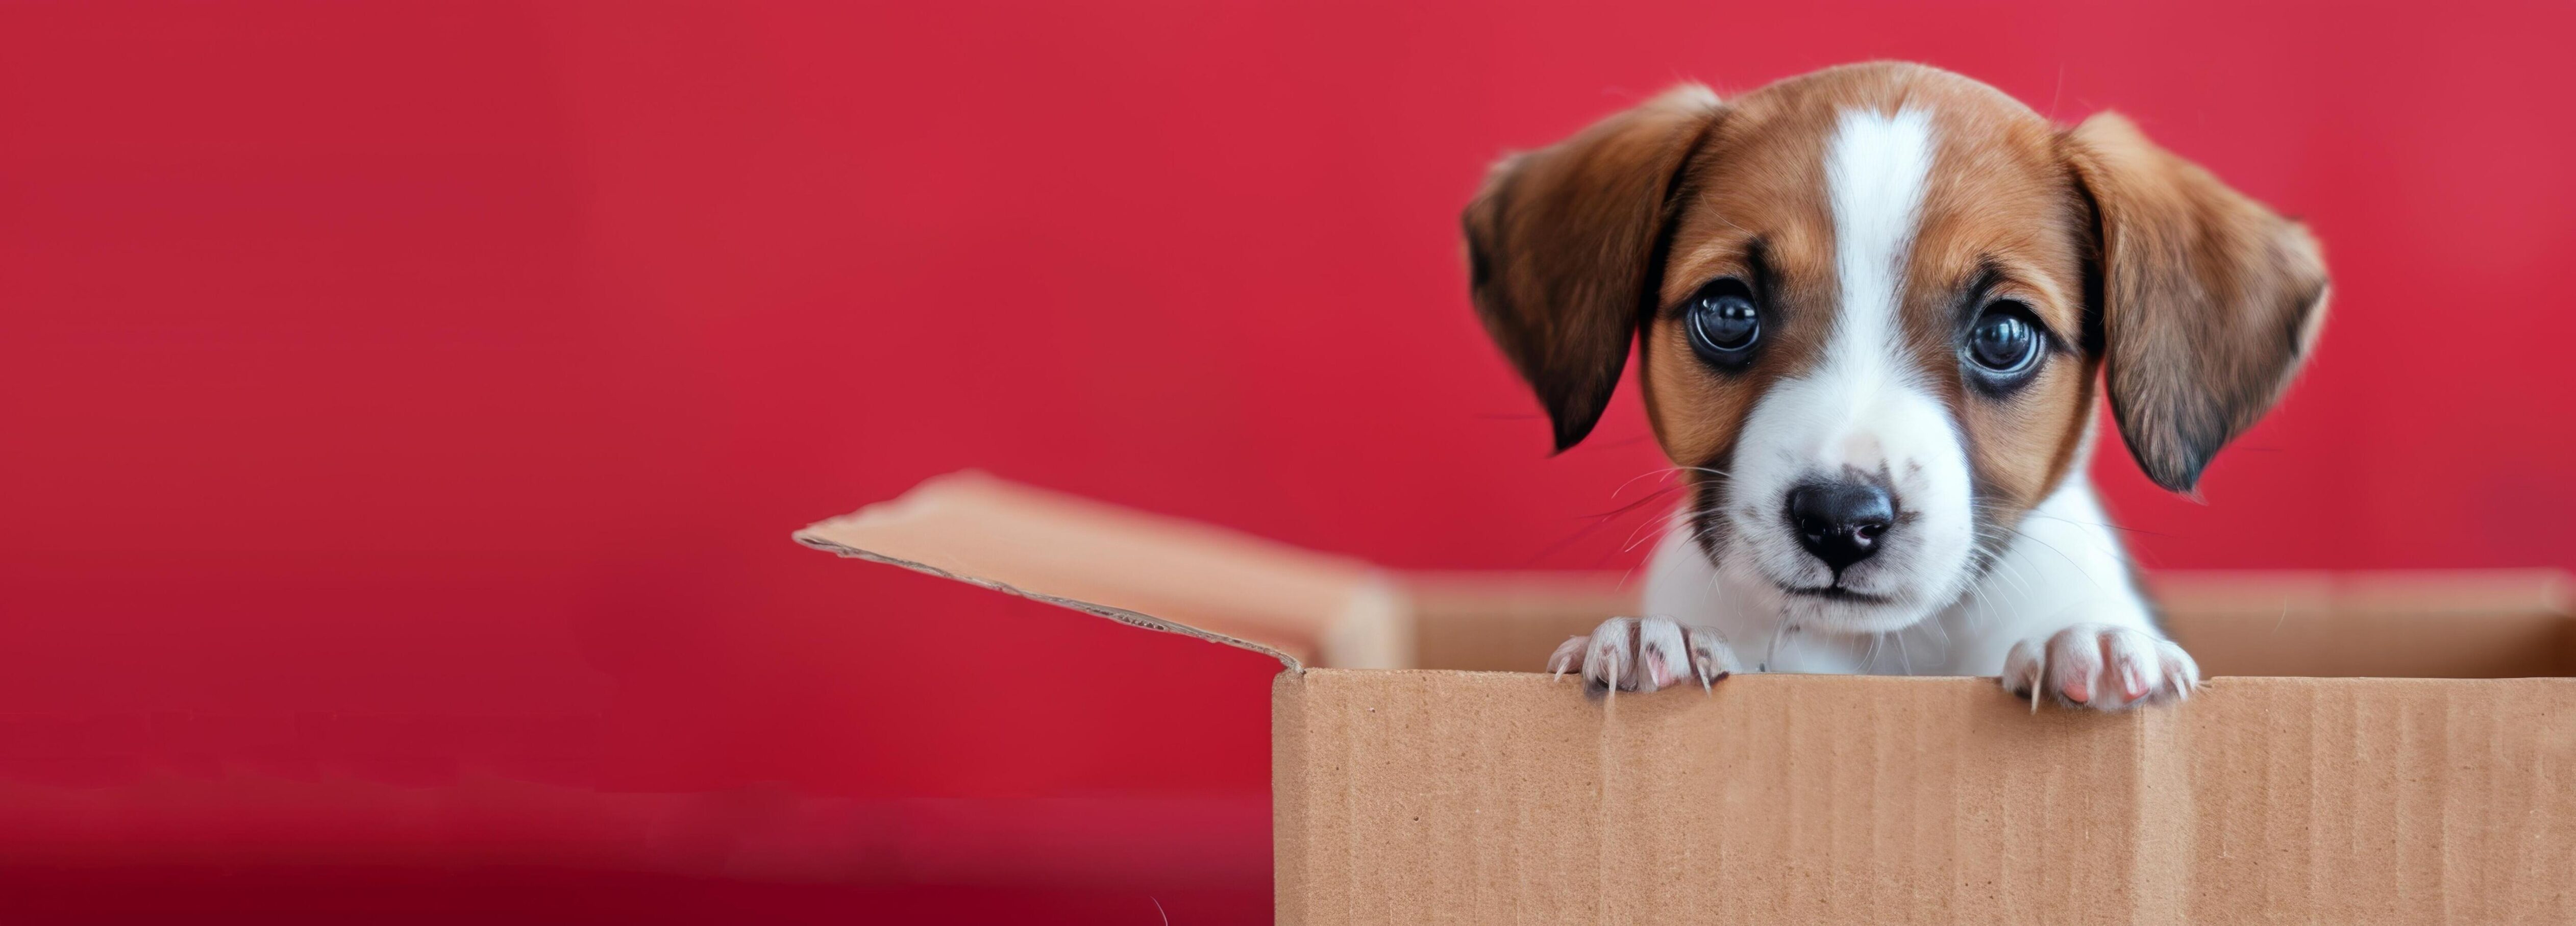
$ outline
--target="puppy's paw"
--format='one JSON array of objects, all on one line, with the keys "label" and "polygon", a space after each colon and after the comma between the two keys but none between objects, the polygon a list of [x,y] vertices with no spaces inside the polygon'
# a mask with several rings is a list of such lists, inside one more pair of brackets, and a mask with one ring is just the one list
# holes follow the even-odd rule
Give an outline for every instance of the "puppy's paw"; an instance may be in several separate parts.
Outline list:
[{"label": "puppy's paw", "polygon": [[1549,660],[1549,670],[1558,676],[1574,671],[1594,690],[1647,692],[1695,681],[1705,690],[1738,668],[1734,655],[1712,629],[1682,626],[1671,619],[1618,617],[1607,620],[1590,635],[1573,637],[1560,646]]},{"label": "puppy's paw", "polygon": [[2006,690],[2033,699],[2034,710],[2043,697],[2069,706],[2118,711],[2136,705],[2180,701],[2194,691],[2200,676],[2195,662],[2180,646],[2143,631],[2103,624],[2078,624],[2043,639],[2029,639],[2016,644],[2008,655],[2001,681]]}]

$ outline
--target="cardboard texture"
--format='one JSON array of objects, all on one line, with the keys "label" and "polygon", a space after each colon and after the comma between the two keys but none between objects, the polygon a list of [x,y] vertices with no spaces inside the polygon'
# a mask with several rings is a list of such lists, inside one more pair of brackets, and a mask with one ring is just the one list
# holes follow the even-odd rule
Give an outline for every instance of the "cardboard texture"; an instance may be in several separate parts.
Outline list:
[{"label": "cardboard texture", "polygon": [[1273,699],[1276,907],[1281,923],[1825,923],[2576,922],[2576,678],[2576,650],[2567,579],[2557,573],[2172,575],[2155,580],[2174,633],[2215,677],[2183,705],[2115,714],[2032,708],[1986,679],[1739,674],[1716,688],[1597,698],[1540,673],[1462,670],[1533,668],[1556,643],[1627,607],[1616,575],[1388,574],[1359,563],[965,474],[933,480],[903,499],[807,528],[800,542],[1282,657]]}]

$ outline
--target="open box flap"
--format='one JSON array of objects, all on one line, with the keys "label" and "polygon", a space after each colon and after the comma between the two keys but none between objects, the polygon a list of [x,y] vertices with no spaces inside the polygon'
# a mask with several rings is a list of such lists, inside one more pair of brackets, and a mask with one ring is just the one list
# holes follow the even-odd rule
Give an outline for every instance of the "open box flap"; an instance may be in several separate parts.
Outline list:
[{"label": "open box flap", "polygon": [[1309,663],[1354,668],[1403,666],[1411,663],[1408,609],[1395,585],[1363,561],[1302,550],[1207,525],[1152,515],[1016,484],[976,471],[932,477],[902,497],[801,529],[794,538],[806,546],[921,571],[1151,629],[1187,635],[1266,653],[1295,670]]}]

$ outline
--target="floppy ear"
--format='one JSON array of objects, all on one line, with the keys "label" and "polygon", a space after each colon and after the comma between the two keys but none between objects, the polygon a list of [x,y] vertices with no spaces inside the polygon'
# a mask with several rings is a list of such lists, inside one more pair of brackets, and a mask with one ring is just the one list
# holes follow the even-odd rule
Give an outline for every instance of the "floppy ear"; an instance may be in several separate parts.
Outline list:
[{"label": "floppy ear", "polygon": [[2064,137],[2067,160],[2096,207],[2099,237],[2099,306],[2107,389],[2118,425],[2139,465],[2154,482],[2174,492],[2191,492],[2214,454],[2263,415],[2282,393],[2316,341],[2329,282],[2317,245],[2303,226],[2228,188],[2204,170],[2156,146],[2123,117],[2105,112],[2087,120]]},{"label": "floppy ear", "polygon": [[1717,98],[1704,87],[1678,87],[1637,108],[1612,116],[1549,148],[1507,158],[1495,166],[1463,217],[1470,262],[1472,297],[1485,328],[1533,388],[1552,419],[1557,451],[1577,443],[1594,427],[1614,390],[1642,314],[1650,308],[1662,271],[1662,231],[1679,172],[1721,110]]}]

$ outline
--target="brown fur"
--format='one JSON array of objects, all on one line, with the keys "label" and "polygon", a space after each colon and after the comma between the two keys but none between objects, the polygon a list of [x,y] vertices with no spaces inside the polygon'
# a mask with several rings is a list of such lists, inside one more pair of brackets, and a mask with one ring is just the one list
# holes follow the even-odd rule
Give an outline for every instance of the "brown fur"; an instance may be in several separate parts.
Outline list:
[{"label": "brown fur", "polygon": [[1559,145],[1499,162],[1462,219],[1469,248],[1473,298],[1488,331],[1535,389],[1554,423],[1557,449],[1568,448],[1590,432],[1616,386],[1650,281],[1658,276],[1662,251],[1657,241],[1674,172],[1718,112],[1715,99],[1699,88],[1685,88],[1606,119]]},{"label": "brown fur", "polygon": [[1718,468],[1752,402],[1775,380],[1815,365],[1839,303],[1831,215],[1824,194],[1824,154],[1842,109],[1860,106],[1926,105],[1936,114],[1939,146],[1911,259],[1901,325],[1925,373],[1959,417],[1988,507],[2012,513],[2037,503],[2065,474],[2083,437],[2094,370],[2089,356],[2047,366],[2036,382],[2003,402],[1971,401],[1957,375],[1956,337],[1978,307],[1961,305],[1964,290],[1991,266],[2004,280],[1987,295],[2022,299],[2068,345],[2083,341],[2083,262],[2091,226],[2056,150],[2056,132],[2027,108],[1979,84],[1926,67],[1866,66],[1836,69],[1774,86],[1740,101],[1694,159],[1660,303],[1677,307],[1708,279],[1745,273],[1746,246],[1759,237],[1778,287],[1763,298],[1778,314],[1765,353],[1749,376],[1721,378],[1693,361],[1678,314],[1659,314],[1647,336],[1645,390],[1651,417],[1673,460]]},{"label": "brown fur", "polygon": [[[1967,78],[1916,65],[1872,64],[1836,68],[1779,82],[1724,106],[1689,87],[1607,120],[1558,145],[1499,164],[1465,217],[1479,314],[1554,417],[1559,450],[1583,437],[1605,406],[1635,332],[1648,415],[1669,457],[1682,465],[1724,468],[1742,422],[1771,383],[1814,367],[1840,307],[1824,155],[1843,109],[1917,106],[1933,112],[1937,149],[1911,254],[1899,322],[1911,354],[1964,431],[1984,515],[2014,519],[2064,480],[2087,433],[2097,369],[2106,363],[2114,411],[2143,468],[2168,489],[2189,490],[2208,458],[2274,401],[2313,340],[2326,278],[2306,233],[2144,140],[2126,121],[2107,113],[2065,133],[2013,99]],[[1959,340],[1983,304],[1969,304],[1968,287],[1990,273],[1995,281],[1984,297],[2021,300],[2069,352],[2052,356],[2031,384],[1999,400],[1966,387],[1960,369]],[[1679,309],[1706,282],[1730,275],[1752,282],[1766,313],[1763,351],[1744,374],[1719,374],[1693,356]]]},{"label": "brown fur", "polygon": [[2100,213],[2107,379],[2113,410],[2139,464],[2156,483],[2178,492],[2192,491],[2211,456],[2271,408],[2312,346],[2323,320],[2328,280],[2318,247],[2306,230],[2223,185],[2206,171],[2153,145],[2126,118],[2104,112],[2068,133],[2063,151]]},{"label": "brown fur", "polygon": [[[2096,358],[2082,352],[2086,307],[2084,260],[2091,231],[2083,205],[2055,151],[2056,130],[2024,106],[1980,84],[1953,77],[1941,85],[1953,96],[1935,107],[1938,147],[1910,260],[1903,317],[1927,381],[1936,385],[1964,431],[1981,502],[1993,513],[2016,513],[2041,501],[2063,478],[2082,442],[2090,414]],[[1999,401],[1970,393],[1960,377],[1957,339],[1984,304],[1967,305],[1968,286],[1989,271],[1996,276],[1983,300],[2013,299],[2027,305],[2059,342],[2080,348],[2076,355],[2051,358],[2030,385]]]}]

